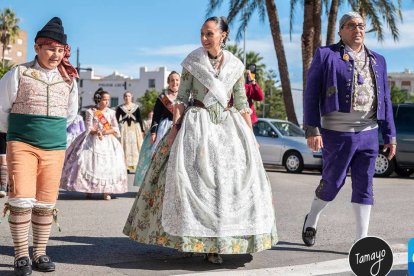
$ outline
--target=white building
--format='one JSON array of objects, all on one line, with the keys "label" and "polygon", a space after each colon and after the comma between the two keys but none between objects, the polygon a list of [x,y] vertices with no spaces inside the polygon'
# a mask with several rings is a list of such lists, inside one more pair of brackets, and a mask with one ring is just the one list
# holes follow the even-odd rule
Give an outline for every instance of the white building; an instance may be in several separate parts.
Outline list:
[{"label": "white building", "polygon": [[111,94],[111,101],[110,106],[113,107],[123,103],[123,95],[127,90],[133,93],[134,101],[144,95],[146,91],[155,90],[161,93],[167,86],[167,79],[169,72],[165,67],[161,67],[154,71],[148,71],[146,67],[140,67],[140,79],[135,79],[115,72],[112,74],[104,77],[96,76],[93,70],[89,71],[80,71],[80,79],[78,83],[80,102],[81,107],[85,107],[90,105],[94,105],[93,99],[93,95],[100,87]]},{"label": "white building", "polygon": [[388,73],[388,80],[390,89],[393,85],[394,85],[404,91],[412,95],[414,94],[414,73],[410,71],[412,70],[406,69],[405,68],[404,72],[390,73]]}]

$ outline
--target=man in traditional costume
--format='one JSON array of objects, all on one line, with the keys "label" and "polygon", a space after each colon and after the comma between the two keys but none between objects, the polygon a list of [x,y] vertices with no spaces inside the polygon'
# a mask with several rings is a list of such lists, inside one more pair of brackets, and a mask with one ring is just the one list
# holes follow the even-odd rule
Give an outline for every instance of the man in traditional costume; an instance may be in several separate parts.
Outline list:
[{"label": "man in traditional costume", "polygon": [[[67,38],[60,18],[54,17],[38,32],[35,38],[35,50],[37,54],[33,61],[15,67],[6,74],[0,81],[0,132],[7,132],[7,157],[10,188],[8,201],[6,208],[10,210],[9,222],[15,250],[15,258],[14,267],[15,275],[31,275],[32,268],[42,272],[55,271],[55,266],[50,257],[46,255],[46,246],[49,238],[58,192],[61,174],[65,155],[67,121],[71,122],[76,117],[78,106],[78,90],[74,78],[78,77],[76,69],[69,63],[70,47],[67,43]],[[28,240],[30,224],[32,224],[33,242],[33,257],[29,259]]]},{"label": "man in traditional costume", "polygon": [[323,157],[323,166],[322,179],[315,192],[315,196],[310,211],[305,218],[302,233],[303,242],[308,246],[313,246],[315,242],[317,225],[320,214],[327,204],[334,199],[344,184],[347,173],[351,167],[352,191],[352,196],[351,200],[356,218],[356,240],[367,237],[371,207],[374,203],[373,194],[373,177],[375,170],[375,163],[378,152],[378,127],[380,127],[384,143],[384,151],[389,150],[388,159],[392,160],[396,150],[396,135],[392,109],[392,104],[387,79],[386,63],[384,57],[370,50],[364,45],[365,29],[364,19],[357,12],[349,12],[342,16],[339,23],[339,34],[341,38],[339,43],[317,49],[307,77],[307,84],[304,97],[304,122],[308,146],[315,151],[322,149]]}]

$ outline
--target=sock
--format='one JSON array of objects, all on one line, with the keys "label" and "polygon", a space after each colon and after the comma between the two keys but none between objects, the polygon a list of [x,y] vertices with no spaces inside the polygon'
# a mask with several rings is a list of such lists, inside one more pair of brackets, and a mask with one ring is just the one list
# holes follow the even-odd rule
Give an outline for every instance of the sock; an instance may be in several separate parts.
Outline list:
[{"label": "sock", "polygon": [[28,239],[30,226],[31,216],[32,211],[31,208],[22,208],[10,206],[9,209],[10,209],[9,224],[14,246],[15,254],[15,258],[16,260],[20,258],[25,256],[29,256],[29,252]]},{"label": "sock", "polygon": [[368,234],[369,223],[370,217],[371,205],[352,203],[353,209],[355,214],[356,222],[356,241],[367,236]]},{"label": "sock", "polygon": [[39,257],[46,254],[46,249],[47,243],[49,239],[53,218],[53,209],[46,208],[42,208],[34,207],[32,213],[32,220],[33,242],[33,261],[37,261]]},{"label": "sock", "polygon": [[2,164],[1,166],[0,164],[0,186],[4,187],[5,189],[7,188],[8,176],[7,165]]},{"label": "sock", "polygon": [[315,197],[312,203],[310,212],[308,214],[307,219],[305,225],[305,230],[307,227],[311,227],[316,229],[319,218],[320,215],[322,211],[326,206],[329,202],[328,201],[324,201],[316,197]]}]

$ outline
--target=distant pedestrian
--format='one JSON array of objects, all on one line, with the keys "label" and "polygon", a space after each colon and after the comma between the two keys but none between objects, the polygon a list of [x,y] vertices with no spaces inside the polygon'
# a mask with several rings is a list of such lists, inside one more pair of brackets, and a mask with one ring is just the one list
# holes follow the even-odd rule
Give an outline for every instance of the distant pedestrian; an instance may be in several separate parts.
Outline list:
[{"label": "distant pedestrian", "polygon": [[306,215],[302,231],[303,242],[308,246],[313,246],[316,238],[318,220],[322,211],[328,203],[334,199],[344,184],[348,170],[351,169],[352,189],[352,195],[351,200],[356,219],[356,240],[367,237],[371,207],[374,203],[373,190],[373,177],[375,170],[375,163],[378,153],[378,127],[380,127],[384,143],[384,151],[389,150],[388,159],[392,159],[396,150],[396,135],[393,117],[392,105],[387,75],[386,63],[384,57],[375,52],[368,49],[364,44],[366,24],[361,15],[355,12],[349,12],[342,16],[339,23],[339,34],[341,38],[339,43],[317,49],[307,77],[307,83],[304,98],[304,121],[308,146],[315,151],[322,149],[323,161],[323,167],[322,178],[319,185],[316,189],[310,212]]},{"label": "distant pedestrian", "polygon": [[[9,222],[15,250],[15,258],[14,267],[15,275],[31,275],[33,269],[43,272],[54,271],[55,266],[50,257],[46,255],[46,246],[49,238],[53,217],[56,212],[54,208],[58,194],[59,185],[67,141],[66,136],[67,122],[71,122],[76,117],[78,106],[78,91],[75,79],[78,75],[77,70],[69,63],[70,47],[60,18],[54,17],[35,35],[35,47],[36,56],[33,61],[14,67],[0,80],[0,132],[7,132],[7,158],[10,189],[7,207],[10,211]],[[29,234],[30,224],[32,224],[33,248],[33,258],[29,258]]]},{"label": "distant pedestrian", "polygon": [[61,180],[61,187],[66,190],[86,193],[86,198],[91,198],[92,194],[97,193],[103,194],[104,200],[111,200],[111,194],[118,194],[127,192],[128,188],[127,181],[127,174],[123,150],[121,145],[117,138],[120,132],[115,115],[115,111],[109,108],[110,94],[105,91],[98,91],[94,97],[98,102],[97,106],[86,111],[86,131],[76,139],[68,149],[66,153],[66,157]]},{"label": "distant pedestrian", "polygon": [[140,110],[138,105],[132,102],[132,93],[128,91],[123,94],[124,104],[117,107],[116,112],[116,117],[118,121],[121,133],[121,142],[124,152],[128,171],[135,172],[144,136],[144,130]]}]

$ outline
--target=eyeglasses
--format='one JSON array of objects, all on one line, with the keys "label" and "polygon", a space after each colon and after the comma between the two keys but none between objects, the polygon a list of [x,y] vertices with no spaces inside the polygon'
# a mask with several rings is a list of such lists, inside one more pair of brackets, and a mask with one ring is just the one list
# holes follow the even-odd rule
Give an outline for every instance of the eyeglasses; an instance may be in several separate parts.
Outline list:
[{"label": "eyeglasses", "polygon": [[366,25],[364,23],[354,24],[351,23],[343,26],[342,27],[342,28],[346,26],[347,29],[351,31],[357,30],[355,29],[357,28],[362,31],[365,30]]}]

